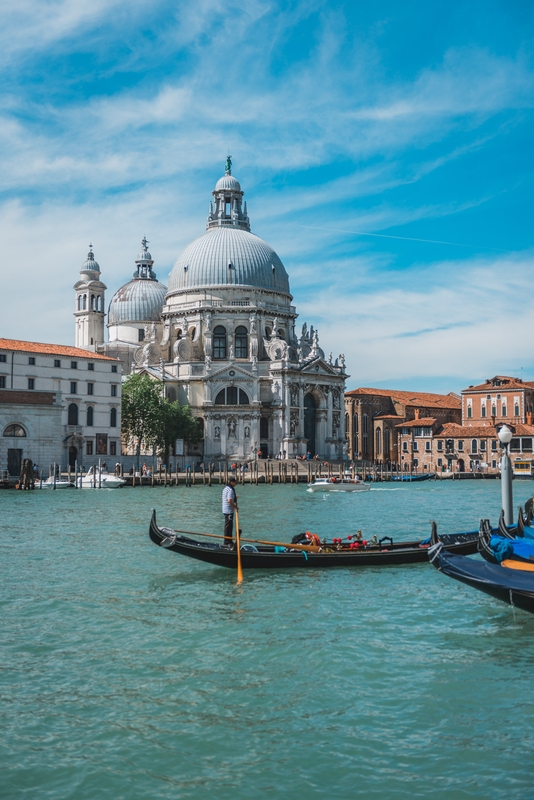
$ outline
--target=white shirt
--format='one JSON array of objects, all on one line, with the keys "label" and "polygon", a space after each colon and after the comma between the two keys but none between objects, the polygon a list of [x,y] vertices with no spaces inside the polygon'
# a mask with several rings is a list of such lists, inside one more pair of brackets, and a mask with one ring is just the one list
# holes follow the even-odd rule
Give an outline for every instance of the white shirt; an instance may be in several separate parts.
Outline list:
[{"label": "white shirt", "polygon": [[229,501],[230,499],[235,502],[236,498],[235,491],[233,487],[229,485],[226,485],[223,490],[222,495],[222,514],[231,514],[234,512],[234,508],[230,505]]}]

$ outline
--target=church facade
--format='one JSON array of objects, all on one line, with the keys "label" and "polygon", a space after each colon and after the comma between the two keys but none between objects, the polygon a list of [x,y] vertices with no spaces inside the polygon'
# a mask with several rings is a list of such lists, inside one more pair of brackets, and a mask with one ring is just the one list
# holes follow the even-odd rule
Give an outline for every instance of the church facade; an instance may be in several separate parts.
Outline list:
[{"label": "church facade", "polygon": [[[77,294],[76,319],[77,345],[122,360],[124,374],[144,371],[163,382],[167,398],[189,405],[202,426],[203,438],[196,451],[200,458],[246,460],[259,454],[290,458],[309,454],[331,459],[343,459],[345,440],[343,403],[346,375],[344,355],[326,357],[319,344],[318,331],[305,323],[297,333],[297,314],[290,291],[288,275],[277,253],[264,241],[252,233],[242,186],[231,173],[231,161],[228,157],[225,172],[213,190],[205,232],[186,247],[177,260],[170,275],[168,288],[158,282],[145,238],[132,280],[118,291],[111,300],[107,324],[110,341],[103,343],[103,301],[105,287],[99,273],[82,275],[75,287]],[[95,294],[85,310],[79,297]]]}]

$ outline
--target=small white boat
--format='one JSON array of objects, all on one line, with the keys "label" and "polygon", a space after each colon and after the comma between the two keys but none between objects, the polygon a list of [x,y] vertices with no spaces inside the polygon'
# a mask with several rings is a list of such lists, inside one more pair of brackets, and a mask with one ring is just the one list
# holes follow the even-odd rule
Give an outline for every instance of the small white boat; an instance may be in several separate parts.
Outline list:
[{"label": "small white boat", "polygon": [[[55,485],[55,489],[75,488],[75,483],[66,479],[60,478],[56,478]],[[54,489],[54,479],[51,475],[47,480],[42,482],[38,481],[35,482],[35,488],[43,488]]]},{"label": "small white boat", "polygon": [[354,478],[343,477],[345,478],[332,477],[330,478],[318,478],[312,483],[308,483],[308,491],[316,492],[321,491],[326,492],[330,491],[345,492],[369,491],[372,487],[356,477]]},{"label": "small white boat", "polygon": [[80,488],[118,488],[126,484],[125,480],[113,474],[90,467],[89,471],[82,477],[77,479],[77,486]]}]

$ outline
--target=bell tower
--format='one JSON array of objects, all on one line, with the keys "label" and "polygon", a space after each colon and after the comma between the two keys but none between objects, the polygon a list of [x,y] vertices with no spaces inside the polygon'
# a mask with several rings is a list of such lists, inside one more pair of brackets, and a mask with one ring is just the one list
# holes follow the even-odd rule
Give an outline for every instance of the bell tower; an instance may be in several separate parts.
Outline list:
[{"label": "bell tower", "polygon": [[73,287],[76,293],[76,303],[74,315],[76,320],[75,326],[75,346],[83,349],[96,351],[96,345],[104,342],[104,320],[105,314],[104,309],[106,285],[100,280],[100,265],[95,261],[92,247],[90,243],[88,257],[80,269],[80,279]]}]

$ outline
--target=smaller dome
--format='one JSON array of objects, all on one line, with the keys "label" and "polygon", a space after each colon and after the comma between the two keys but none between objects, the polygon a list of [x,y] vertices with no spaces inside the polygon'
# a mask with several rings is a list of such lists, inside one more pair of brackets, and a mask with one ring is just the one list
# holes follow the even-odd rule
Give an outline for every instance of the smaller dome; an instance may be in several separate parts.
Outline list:
[{"label": "smaller dome", "polygon": [[159,322],[164,303],[167,287],[153,279],[134,278],[115,293],[110,303],[108,313],[108,325],[144,322]]},{"label": "smaller dome", "polygon": [[226,174],[219,179],[215,187],[215,191],[225,190],[232,191],[236,191],[241,192],[241,187],[239,181],[234,177],[230,174]]},{"label": "smaller dome", "polygon": [[94,254],[92,250],[92,245],[89,245],[89,252],[86,260],[81,267],[81,271],[85,271],[89,270],[93,271],[100,272],[100,268],[98,262],[95,261]]}]

